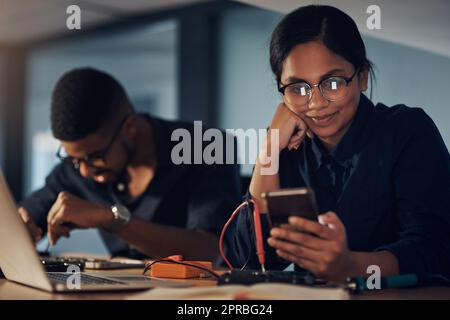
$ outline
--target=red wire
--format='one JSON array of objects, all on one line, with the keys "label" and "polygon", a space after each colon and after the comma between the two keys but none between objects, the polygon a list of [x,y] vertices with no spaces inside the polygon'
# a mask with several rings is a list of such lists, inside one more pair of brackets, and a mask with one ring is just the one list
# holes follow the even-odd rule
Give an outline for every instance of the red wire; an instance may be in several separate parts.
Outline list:
[{"label": "red wire", "polygon": [[252,202],[254,206],[254,222],[256,241],[256,249],[259,262],[264,272],[265,259],[265,255],[262,232],[261,222],[259,208],[257,204],[254,200],[250,200],[250,202]]},{"label": "red wire", "polygon": [[240,209],[246,205],[248,205],[248,202],[243,202],[236,208],[229,219],[224,226],[221,233],[219,241],[219,250],[222,257],[230,269],[233,269],[233,267],[229,261],[226,257],[226,256],[223,249],[223,239],[226,231],[232,221],[237,214],[239,213]]},{"label": "red wire", "polygon": [[256,240],[257,254],[259,262],[264,270],[265,259],[265,255],[261,225],[260,215],[259,208],[257,204],[254,200],[250,200],[240,204],[234,211],[229,219],[224,226],[221,233],[219,241],[219,250],[222,257],[230,269],[234,269],[232,265],[226,257],[223,247],[223,239],[226,231],[230,224],[236,216],[244,206],[249,205],[249,202],[253,203],[254,207],[254,214],[253,216],[254,220]]}]

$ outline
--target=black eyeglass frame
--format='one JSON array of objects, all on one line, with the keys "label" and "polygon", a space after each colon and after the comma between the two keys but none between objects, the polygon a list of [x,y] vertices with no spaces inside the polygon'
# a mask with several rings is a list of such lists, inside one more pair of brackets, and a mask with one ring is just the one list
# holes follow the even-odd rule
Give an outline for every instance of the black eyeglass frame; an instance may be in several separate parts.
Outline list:
[{"label": "black eyeglass frame", "polygon": [[59,146],[56,155],[59,160],[63,162],[71,161],[75,169],[79,169],[81,163],[84,162],[87,166],[91,167],[95,167],[94,163],[101,161],[106,164],[106,156],[110,150],[116,139],[121,131],[122,128],[127,119],[128,119],[129,115],[126,115],[121,121],[115,130],[109,142],[106,147],[100,150],[93,152],[89,155],[87,155],[81,158],[78,158],[70,156],[63,156],[61,153],[62,145]]},{"label": "black eyeglass frame", "polygon": [[318,87],[321,94],[326,100],[331,101],[336,101],[341,99],[334,100],[327,98],[324,94],[322,90],[321,84],[324,82],[334,78],[334,79],[338,78],[344,80],[346,83],[346,87],[351,82],[360,69],[358,67],[350,77],[338,76],[331,76],[321,80],[319,83],[312,85],[307,82],[302,80],[293,82],[278,88],[278,90],[284,97],[285,95],[285,91],[288,87],[296,84],[303,83],[310,87],[308,100],[305,104],[309,103],[312,98],[312,92],[314,87]]}]

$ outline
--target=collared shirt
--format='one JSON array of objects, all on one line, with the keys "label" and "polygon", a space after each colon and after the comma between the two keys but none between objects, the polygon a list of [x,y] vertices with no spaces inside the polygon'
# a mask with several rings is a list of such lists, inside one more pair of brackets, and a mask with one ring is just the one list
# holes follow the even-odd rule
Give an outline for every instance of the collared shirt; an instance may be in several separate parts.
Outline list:
[{"label": "collared shirt", "polygon": [[[349,250],[367,252],[385,250],[392,252],[398,258],[400,273],[429,273],[450,275],[450,156],[441,136],[433,121],[421,108],[412,108],[402,105],[388,107],[380,103],[375,106],[362,94],[360,102],[351,125],[335,149],[330,153],[325,153],[317,139],[306,138],[298,150],[283,150],[280,154],[280,166],[279,175],[281,188],[309,186],[314,190],[320,213],[335,211],[345,226]],[[254,252],[253,235],[251,220],[244,212],[233,224],[228,239],[231,257],[237,265],[243,265],[249,256],[249,266],[258,267]],[[284,267],[271,248],[266,243],[269,265],[273,268]],[[267,224],[263,219],[263,227],[268,235]]]},{"label": "collared shirt", "polygon": [[[90,179],[83,178],[78,171],[71,164],[63,163],[56,166],[46,179],[45,186],[25,199],[21,204],[31,215],[36,223],[45,231],[47,215],[59,192],[66,191],[94,203],[106,206],[110,206],[117,203],[125,205],[134,217],[160,224],[178,227],[193,230],[203,230],[219,234],[228,217],[240,199],[240,187],[238,166],[233,164],[185,164],[175,165],[171,159],[172,149],[179,141],[171,141],[172,132],[182,127],[191,133],[191,140],[195,140],[193,125],[188,123],[167,121],[146,116],[153,128],[156,146],[157,166],[154,177],[142,195],[132,199],[126,196],[126,181],[119,181],[113,184],[100,184]],[[112,254],[128,255],[129,245],[117,235],[100,229],[100,233],[105,243]]]},{"label": "collared shirt", "polygon": [[337,152],[342,149],[336,149],[331,152],[326,151],[317,137],[312,138],[311,146],[312,152],[307,155],[309,163],[311,164],[311,171],[309,175],[315,190],[321,198],[320,202],[323,208],[330,208],[327,210],[335,210],[341,195],[346,186],[346,183],[353,172],[353,168],[357,165],[359,158],[358,154],[355,154],[345,159],[340,158]]}]

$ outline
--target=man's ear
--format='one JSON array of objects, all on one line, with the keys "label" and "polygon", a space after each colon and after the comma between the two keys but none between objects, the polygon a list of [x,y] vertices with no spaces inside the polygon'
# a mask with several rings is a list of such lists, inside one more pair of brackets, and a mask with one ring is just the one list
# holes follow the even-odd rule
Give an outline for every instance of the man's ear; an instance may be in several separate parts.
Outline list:
[{"label": "man's ear", "polygon": [[368,77],[369,73],[367,68],[365,68],[365,69],[358,73],[358,80],[361,93],[362,92],[366,91],[368,88]]},{"label": "man's ear", "polygon": [[138,120],[136,115],[130,115],[125,121],[123,128],[124,128],[124,131],[127,137],[132,138],[136,135],[137,129],[137,124]]}]

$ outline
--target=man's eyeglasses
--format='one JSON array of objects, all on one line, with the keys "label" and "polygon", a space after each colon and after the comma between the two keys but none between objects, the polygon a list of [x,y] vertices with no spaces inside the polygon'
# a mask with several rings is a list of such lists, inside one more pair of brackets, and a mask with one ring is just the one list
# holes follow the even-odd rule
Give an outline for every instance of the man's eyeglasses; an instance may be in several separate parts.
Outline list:
[{"label": "man's eyeglasses", "polygon": [[313,85],[303,81],[295,82],[282,86],[277,90],[285,97],[285,101],[292,106],[303,106],[309,103],[312,98],[313,87],[318,87],[323,97],[329,101],[337,101],[342,99],[348,94],[348,85],[357,73],[359,69],[357,68],[351,77],[335,76],[329,77],[322,80],[317,84]]},{"label": "man's eyeglasses", "polygon": [[115,129],[111,139],[105,148],[102,149],[80,158],[73,157],[66,154],[64,148],[61,146],[58,148],[56,156],[63,162],[71,162],[75,169],[79,169],[82,162],[91,168],[100,165],[106,165],[106,156],[117,137],[121,130],[123,125],[129,116],[126,116],[119,124],[116,129]]}]

